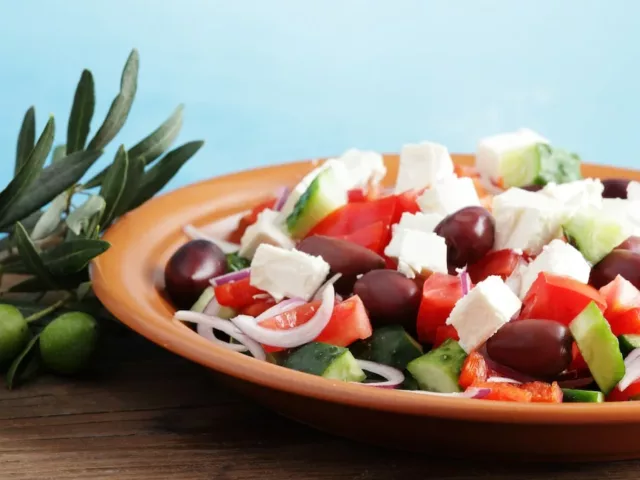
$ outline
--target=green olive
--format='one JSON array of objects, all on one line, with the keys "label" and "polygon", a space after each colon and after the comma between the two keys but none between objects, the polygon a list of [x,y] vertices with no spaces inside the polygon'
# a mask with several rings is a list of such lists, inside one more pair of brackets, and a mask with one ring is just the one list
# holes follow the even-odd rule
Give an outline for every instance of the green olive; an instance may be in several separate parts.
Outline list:
[{"label": "green olive", "polygon": [[51,371],[62,374],[72,374],[84,369],[95,349],[98,335],[96,320],[91,316],[82,312],[68,312],[58,317],[48,324],[42,332],[39,340],[40,353],[43,363]]},{"label": "green olive", "polygon": [[27,323],[19,310],[12,305],[0,304],[0,365],[6,366],[10,362],[20,353],[30,338],[30,334]]}]

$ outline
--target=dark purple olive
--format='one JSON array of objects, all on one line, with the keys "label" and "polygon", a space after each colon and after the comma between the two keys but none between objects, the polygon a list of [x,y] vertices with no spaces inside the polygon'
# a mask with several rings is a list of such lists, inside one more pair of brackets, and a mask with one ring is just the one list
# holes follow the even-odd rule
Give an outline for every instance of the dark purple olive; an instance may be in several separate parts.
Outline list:
[{"label": "dark purple olive", "polygon": [[627,199],[627,188],[630,181],[629,179],[603,179],[602,184],[604,185],[604,189],[602,195],[603,198],[616,198]]},{"label": "dark purple olive", "polygon": [[435,233],[444,238],[447,245],[447,260],[450,268],[461,268],[468,264],[474,263],[482,258],[494,247],[495,223],[491,214],[484,208],[477,206],[464,208],[444,218],[435,228]]},{"label": "dark purple olive", "polygon": [[339,273],[343,276],[335,283],[336,291],[343,295],[351,294],[358,275],[364,274],[373,270],[385,268],[385,261],[381,256],[366,248],[345,240],[319,235],[315,235],[306,238],[297,245],[296,249],[308,254],[322,257],[330,266],[332,274]]},{"label": "dark purple olive", "polygon": [[225,273],[227,268],[226,256],[218,246],[206,240],[192,240],[180,247],[169,260],[165,268],[165,287],[169,296],[178,308],[190,308],[209,284],[210,279]]},{"label": "dark purple olive", "polygon": [[636,288],[640,288],[640,254],[627,250],[616,249],[611,252],[592,268],[589,283],[596,288],[600,288],[611,282],[618,275],[620,275],[633,284]]},{"label": "dark purple olive", "polygon": [[531,185],[526,185],[522,187],[520,187],[521,189],[529,191],[534,192],[540,191],[543,187],[542,185],[530,184]]},{"label": "dark purple olive", "polygon": [[616,247],[616,249],[629,251],[640,254],[640,236],[631,236],[626,240]]},{"label": "dark purple olive", "polygon": [[394,270],[374,270],[360,277],[356,282],[353,289],[354,293],[359,296],[368,312],[374,327],[391,324],[400,324],[410,331],[414,330],[421,299],[421,291],[415,282]]},{"label": "dark purple olive", "polygon": [[491,359],[503,365],[525,374],[538,378],[547,379],[554,378],[568,367],[572,360],[572,339],[569,329],[561,323],[549,320],[527,319],[508,323],[487,341],[486,345],[487,353]]}]

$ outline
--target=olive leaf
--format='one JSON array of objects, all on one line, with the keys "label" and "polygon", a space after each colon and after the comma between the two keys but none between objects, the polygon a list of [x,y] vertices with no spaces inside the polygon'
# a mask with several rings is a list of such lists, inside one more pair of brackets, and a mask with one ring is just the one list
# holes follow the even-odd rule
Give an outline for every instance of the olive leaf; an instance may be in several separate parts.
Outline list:
[{"label": "olive leaf", "polygon": [[65,220],[68,227],[71,231],[77,235],[81,235],[83,231],[87,229],[93,218],[98,214],[101,216],[104,211],[106,204],[105,200],[99,195],[90,195],[84,203],[69,214]]},{"label": "olive leaf", "polygon": [[52,277],[49,270],[37,250],[26,231],[20,222],[17,222],[14,231],[14,238],[18,251],[23,262],[28,271],[48,284],[52,287],[55,287],[55,282]]},{"label": "olive leaf", "polygon": [[[54,232],[61,222],[61,216],[69,204],[70,196],[69,192],[63,192],[55,198],[46,211],[42,214],[32,230],[31,235],[32,240],[39,240],[45,238]],[[27,227],[24,225],[26,230]]]},{"label": "olive leaf", "polygon": [[167,153],[163,158],[144,174],[140,187],[130,207],[135,208],[152,197],[166,185],[169,181],[192,156],[201,148],[204,143],[203,141],[193,141],[185,144]]},{"label": "olive leaf", "polygon": [[[145,163],[143,157],[139,157],[135,159],[129,158],[129,167],[127,173],[125,187],[118,205],[114,214],[114,219],[129,211],[132,203],[138,191],[143,174],[144,176]],[[102,224],[107,228],[108,224]]]},{"label": "olive leaf", "polygon": [[94,82],[92,74],[89,70],[85,69],[82,73],[78,84],[76,90],[67,128],[67,135],[66,152],[69,154],[83,149],[85,145],[90,129],[90,124],[94,113],[95,101]]},{"label": "olive leaf", "polygon": [[101,155],[102,151],[79,151],[67,156],[63,159],[45,168],[29,190],[29,194],[22,197],[10,205],[4,216],[0,220],[0,227],[4,227],[28,215],[52,201],[55,197],[75,184],[86,172]]},{"label": "olive leaf", "polygon": [[109,225],[114,218],[125,189],[127,181],[127,173],[129,165],[128,156],[124,146],[120,146],[113,163],[106,175],[102,186],[100,190],[100,196],[106,201],[106,207],[103,214],[101,222],[103,226]]},{"label": "olive leaf", "polygon": [[73,274],[79,272],[86,267],[91,260],[106,251],[111,245],[107,242],[102,240],[92,239],[76,239],[64,242],[42,253],[42,261],[53,275],[58,276],[64,276]]},{"label": "olive leaf", "polygon": [[[40,174],[51,149],[53,142],[55,127],[55,123],[53,117],[51,117],[45,127],[36,144],[14,178],[0,194],[0,223],[4,224],[13,222],[7,221],[7,213],[12,204],[22,198],[27,189]],[[43,205],[41,205],[25,213],[27,215]]]},{"label": "olive leaf", "polygon": [[[44,212],[40,210],[38,210],[21,219],[17,219],[21,222],[27,231],[31,231],[35,226]],[[7,233],[13,233],[13,224],[6,226],[0,228],[0,232]]]},{"label": "olive leaf", "polygon": [[25,113],[19,135],[17,144],[14,174],[17,174],[26,161],[34,147],[35,139],[35,131],[36,127],[35,120],[35,109],[32,105]]},{"label": "olive leaf", "polygon": [[56,163],[64,159],[67,155],[67,149],[66,145],[62,144],[63,145],[58,145],[54,147],[52,155],[52,163]]},{"label": "olive leaf", "polygon": [[89,143],[87,149],[90,150],[96,150],[104,148],[117,134],[125,123],[131,109],[137,88],[137,80],[139,64],[139,55],[135,48],[129,56],[122,73],[120,91],[113,101],[105,119],[93,138]]},{"label": "olive leaf", "polygon": [[[176,139],[182,127],[182,116],[184,105],[179,105],[169,118],[164,122],[154,131],[127,151],[130,163],[138,158],[142,158],[145,165],[152,163],[166,151]],[[90,189],[101,185],[110,167],[107,167],[100,172],[85,184],[85,188]]]},{"label": "olive leaf", "polygon": [[28,343],[24,349],[13,362],[7,372],[6,379],[6,383],[9,390],[21,383],[33,378],[39,369],[40,365],[40,361],[38,351],[39,334],[33,337]]}]

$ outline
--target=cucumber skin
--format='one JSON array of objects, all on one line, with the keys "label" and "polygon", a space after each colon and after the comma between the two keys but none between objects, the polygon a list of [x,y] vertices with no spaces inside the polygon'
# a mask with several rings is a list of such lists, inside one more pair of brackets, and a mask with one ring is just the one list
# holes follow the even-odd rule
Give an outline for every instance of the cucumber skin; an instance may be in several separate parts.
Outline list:
[{"label": "cucumber skin", "polygon": [[604,402],[604,393],[597,391],[581,390],[573,389],[562,389],[563,393],[563,403],[600,403]]},{"label": "cucumber skin", "polygon": [[625,357],[633,350],[640,347],[640,335],[627,334],[623,334],[618,337],[621,352]]},{"label": "cucumber skin", "polygon": [[[440,393],[453,393],[462,391],[458,383],[458,379],[467,355],[457,341],[449,339],[437,348],[414,360],[407,365],[407,369],[416,380],[421,390],[433,391]],[[434,379],[434,373],[439,377]]]},{"label": "cucumber skin", "polygon": [[361,370],[351,352],[346,348],[319,342],[312,342],[301,347],[289,355],[283,363],[284,367],[310,374],[326,377],[334,372],[335,362],[345,362],[349,370],[349,375],[342,378],[335,379],[346,381],[355,381],[360,382],[366,378],[365,373]]},{"label": "cucumber skin", "polygon": [[391,366],[400,370],[404,370],[409,362],[421,356],[423,353],[422,347],[408,334],[402,326],[398,325],[389,325],[375,330],[370,338],[357,342],[350,347],[354,357]]},{"label": "cucumber skin", "polygon": [[202,293],[198,299],[190,309],[190,310],[195,312],[202,313],[211,300],[213,299],[214,295],[214,291],[213,287],[207,287]]},{"label": "cucumber skin", "polygon": [[[623,377],[625,373],[625,367],[622,355],[620,351],[618,340],[612,332],[608,323],[595,303],[591,302],[570,324],[569,328],[587,364],[596,383],[605,395],[611,391]],[[602,366],[603,354],[607,354],[609,365]]]}]

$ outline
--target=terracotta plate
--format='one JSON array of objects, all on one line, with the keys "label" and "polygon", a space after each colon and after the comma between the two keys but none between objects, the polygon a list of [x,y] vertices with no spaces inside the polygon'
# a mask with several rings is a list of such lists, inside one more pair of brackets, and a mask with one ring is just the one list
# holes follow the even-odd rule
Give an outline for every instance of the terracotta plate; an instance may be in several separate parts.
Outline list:
[{"label": "terracotta plate", "polygon": [[[234,387],[283,415],[336,435],[395,448],[459,456],[491,453],[536,460],[586,461],[640,457],[640,403],[578,404],[547,405],[510,403],[434,397],[407,392],[378,389],[328,380],[283,368],[214,346],[185,326],[172,320],[173,308],[162,295],[163,267],[170,256],[186,239],[180,227],[188,223],[203,227],[215,222],[220,232],[233,228],[232,216],[251,207],[279,186],[294,184],[313,167],[312,162],[300,162],[234,174],[191,185],[154,199],[124,217],[106,233],[105,238],[114,246],[92,264],[92,277],[97,295],[111,312],[134,330],[163,347],[213,370]],[[584,166],[584,176],[640,178],[640,172],[588,165]],[[386,159],[390,171],[386,183],[392,184],[397,172],[397,156],[389,155]],[[460,155],[455,157],[457,163],[470,164],[473,157]],[[172,386],[168,377],[167,388]]]}]

